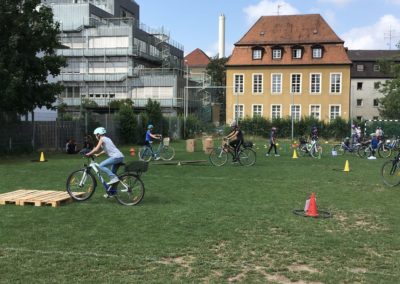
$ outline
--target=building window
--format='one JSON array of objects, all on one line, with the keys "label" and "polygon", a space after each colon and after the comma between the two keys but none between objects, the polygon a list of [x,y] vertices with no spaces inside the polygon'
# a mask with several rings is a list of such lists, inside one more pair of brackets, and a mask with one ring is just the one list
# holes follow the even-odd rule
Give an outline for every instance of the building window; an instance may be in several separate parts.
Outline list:
[{"label": "building window", "polygon": [[291,105],[291,116],[292,116],[294,121],[300,121],[301,115],[301,106],[299,105]]},{"label": "building window", "polygon": [[302,57],[302,49],[300,48],[293,48],[292,51],[292,58],[297,59],[301,59]]},{"label": "building window", "polygon": [[281,59],[282,57],[282,49],[278,48],[274,49],[272,51],[272,58],[275,59]]},{"label": "building window", "polygon": [[373,71],[375,72],[379,72],[380,70],[380,65],[376,64],[374,64],[373,67]]},{"label": "building window", "polygon": [[341,113],[341,106],[339,105],[331,105],[330,108],[330,120],[333,120],[337,118],[338,117],[340,117]]},{"label": "building window", "polygon": [[341,74],[339,73],[331,73],[330,80],[330,93],[341,93]]},{"label": "building window", "polygon": [[254,94],[258,94],[263,93],[263,75],[261,74],[253,74],[253,92]]},{"label": "building window", "polygon": [[242,74],[235,74],[234,77],[234,93],[243,93],[244,91],[244,75]]},{"label": "building window", "polygon": [[301,91],[301,74],[292,74],[291,77],[291,92],[294,93],[300,93]]},{"label": "building window", "polygon": [[234,120],[242,120],[244,117],[244,105],[234,105]]},{"label": "building window", "polygon": [[282,74],[273,74],[271,75],[272,77],[271,92],[274,93],[281,93],[282,91]]},{"label": "building window", "polygon": [[255,117],[262,117],[263,113],[263,106],[261,105],[253,105],[252,110],[252,116]]},{"label": "building window", "polygon": [[356,116],[357,121],[362,121],[362,116]]},{"label": "building window", "polygon": [[319,105],[310,105],[310,116],[315,118],[319,120],[320,120],[320,114],[321,106]]},{"label": "building window", "polygon": [[356,102],[357,107],[358,106],[362,106],[363,104],[363,100],[361,99],[357,99]]},{"label": "building window", "polygon": [[381,82],[374,82],[374,89],[376,89],[376,90],[380,88]]},{"label": "building window", "polygon": [[254,49],[253,52],[253,60],[258,60],[262,59],[262,50],[260,49]]},{"label": "building window", "polygon": [[363,84],[362,82],[357,82],[357,90],[362,90]]},{"label": "building window", "polygon": [[312,57],[315,58],[322,58],[322,48],[320,47],[316,47],[312,49]]},{"label": "building window", "polygon": [[374,99],[373,101],[373,105],[374,107],[378,107],[379,105],[379,99]]},{"label": "building window", "polygon": [[310,77],[311,84],[310,85],[310,93],[320,93],[321,91],[321,74],[311,74]]},{"label": "building window", "polygon": [[281,105],[271,105],[271,119],[275,119],[282,118],[282,112]]},{"label": "building window", "polygon": [[357,64],[357,68],[356,66],[358,72],[363,72],[364,70],[364,65],[360,64]]}]

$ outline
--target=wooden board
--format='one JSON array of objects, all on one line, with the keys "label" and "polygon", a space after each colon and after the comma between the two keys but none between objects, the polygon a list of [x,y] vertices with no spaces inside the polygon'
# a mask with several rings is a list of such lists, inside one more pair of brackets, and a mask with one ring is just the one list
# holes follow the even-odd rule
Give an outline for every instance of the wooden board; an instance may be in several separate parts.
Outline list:
[{"label": "wooden board", "polygon": [[[73,201],[69,194],[65,191],[36,190],[31,190],[21,189],[16,191],[0,194],[0,205],[13,204],[22,206],[26,205],[31,204],[35,206],[45,206],[50,205],[53,207],[57,207],[61,205]],[[74,193],[77,195],[82,195],[86,193]]]}]

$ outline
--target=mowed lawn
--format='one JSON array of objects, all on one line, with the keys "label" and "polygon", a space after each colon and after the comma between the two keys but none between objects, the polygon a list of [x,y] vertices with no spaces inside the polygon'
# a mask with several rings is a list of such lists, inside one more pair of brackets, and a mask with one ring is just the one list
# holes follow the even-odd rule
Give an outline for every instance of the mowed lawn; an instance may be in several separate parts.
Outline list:
[{"label": "mowed lawn", "polygon": [[[217,168],[207,163],[177,166],[150,164],[148,172],[143,175],[146,191],[143,201],[138,206],[127,207],[103,198],[104,189],[100,186],[91,199],[82,203],[75,202],[55,208],[11,205],[0,206],[0,282],[25,283],[208,283],[400,283],[400,187],[390,188],[383,186],[379,172],[384,159],[372,161],[352,156],[334,157],[330,155],[330,146],[324,144],[324,154],[320,160],[307,157],[294,159],[287,145],[283,145],[280,157],[265,157],[266,150],[262,142],[257,144],[257,162],[252,168],[229,164]],[[64,190],[66,178],[72,170],[80,168],[85,160],[78,155],[44,153],[48,162],[36,163],[29,161],[40,156],[3,157],[0,161],[0,193],[21,189]],[[334,216],[328,220],[300,217],[293,214],[293,209],[302,209],[306,200],[313,191],[316,195],[318,208],[330,211]],[[176,150],[176,160],[204,160],[209,158],[200,151],[186,154],[184,142],[172,143]],[[129,147],[124,147],[128,161],[138,158],[129,156]],[[350,165],[350,173],[343,172],[346,159]]]}]

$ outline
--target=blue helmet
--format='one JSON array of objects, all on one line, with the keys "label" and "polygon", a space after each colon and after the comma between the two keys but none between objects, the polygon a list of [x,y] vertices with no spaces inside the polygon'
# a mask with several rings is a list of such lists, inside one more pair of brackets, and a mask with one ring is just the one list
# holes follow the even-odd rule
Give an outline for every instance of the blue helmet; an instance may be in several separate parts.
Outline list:
[{"label": "blue helmet", "polygon": [[153,129],[153,125],[151,124],[149,124],[147,128],[149,129]]}]

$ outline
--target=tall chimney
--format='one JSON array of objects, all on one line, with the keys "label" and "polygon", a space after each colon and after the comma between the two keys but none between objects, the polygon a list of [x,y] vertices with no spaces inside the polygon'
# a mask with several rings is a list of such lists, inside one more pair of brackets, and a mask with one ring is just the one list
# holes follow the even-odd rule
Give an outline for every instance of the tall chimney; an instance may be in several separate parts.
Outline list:
[{"label": "tall chimney", "polygon": [[218,53],[219,51],[219,56],[218,56],[220,59],[225,57],[225,18],[224,14],[221,14],[219,17],[219,48]]}]

